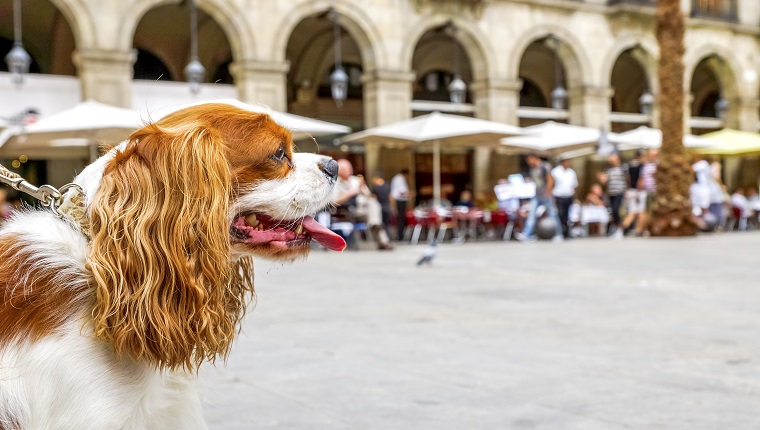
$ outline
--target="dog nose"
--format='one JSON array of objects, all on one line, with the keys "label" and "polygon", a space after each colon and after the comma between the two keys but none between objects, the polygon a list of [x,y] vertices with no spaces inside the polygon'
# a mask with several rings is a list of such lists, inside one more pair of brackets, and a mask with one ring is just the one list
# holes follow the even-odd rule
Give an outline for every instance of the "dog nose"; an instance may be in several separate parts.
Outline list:
[{"label": "dog nose", "polygon": [[328,178],[333,179],[337,178],[338,172],[338,163],[334,159],[330,159],[320,163],[320,167],[322,171]]}]

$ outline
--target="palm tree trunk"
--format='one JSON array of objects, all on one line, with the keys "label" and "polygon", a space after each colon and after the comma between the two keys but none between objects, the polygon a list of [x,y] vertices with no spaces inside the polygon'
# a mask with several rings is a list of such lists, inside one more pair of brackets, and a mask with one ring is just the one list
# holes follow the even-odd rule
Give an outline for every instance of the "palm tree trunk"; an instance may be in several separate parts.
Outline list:
[{"label": "palm tree trunk", "polygon": [[692,181],[693,172],[683,145],[684,107],[684,18],[682,13],[680,0],[658,0],[656,13],[657,27],[657,38],[660,50],[660,56],[658,62],[658,77],[660,85],[660,122],[663,134],[661,151],[656,174],[656,198],[654,203],[650,230],[653,236],[683,236],[696,234],[696,227],[692,220],[691,205],[689,198],[689,187]]}]

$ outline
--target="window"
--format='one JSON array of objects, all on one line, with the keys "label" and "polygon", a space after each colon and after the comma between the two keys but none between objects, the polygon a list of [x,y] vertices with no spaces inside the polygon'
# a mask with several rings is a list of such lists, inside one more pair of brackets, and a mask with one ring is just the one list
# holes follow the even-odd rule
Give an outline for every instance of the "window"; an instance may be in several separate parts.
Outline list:
[{"label": "window", "polygon": [[734,22],[737,21],[737,0],[692,0],[692,17],[714,19]]}]

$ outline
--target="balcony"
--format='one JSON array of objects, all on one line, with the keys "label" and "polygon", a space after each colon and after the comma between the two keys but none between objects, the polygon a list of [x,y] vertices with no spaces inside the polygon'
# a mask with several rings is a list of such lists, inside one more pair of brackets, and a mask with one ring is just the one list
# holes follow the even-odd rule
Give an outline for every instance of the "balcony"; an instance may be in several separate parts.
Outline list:
[{"label": "balcony", "polygon": [[642,6],[656,6],[656,0],[608,0],[608,4],[611,5],[628,4]]},{"label": "balcony", "polygon": [[738,22],[737,5],[737,0],[692,0],[691,17],[717,20],[729,22]]}]

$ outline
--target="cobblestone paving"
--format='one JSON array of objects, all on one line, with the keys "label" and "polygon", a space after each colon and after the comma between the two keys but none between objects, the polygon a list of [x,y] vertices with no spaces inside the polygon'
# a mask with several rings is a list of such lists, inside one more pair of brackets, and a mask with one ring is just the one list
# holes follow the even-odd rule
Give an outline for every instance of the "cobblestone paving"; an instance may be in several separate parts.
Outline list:
[{"label": "cobblestone paving", "polygon": [[400,246],[393,252],[362,251],[339,254],[314,251],[306,261],[285,265],[256,262],[257,303],[227,363],[203,369],[205,413],[211,429],[237,430],[260,429],[298,430],[513,429],[579,430],[654,429],[682,430],[760,429],[760,233],[735,233],[684,239],[586,239],[560,243],[473,243],[442,246],[432,268],[414,266],[425,246]]}]

